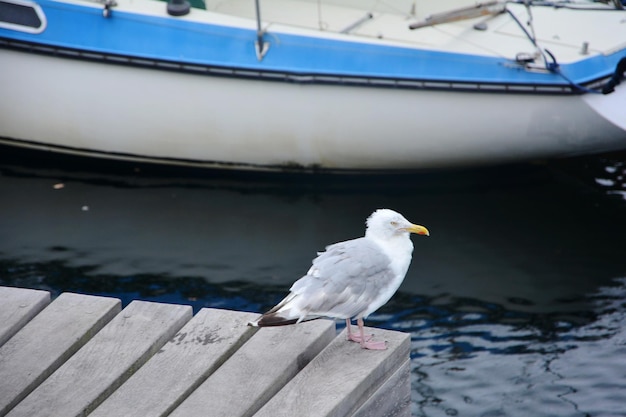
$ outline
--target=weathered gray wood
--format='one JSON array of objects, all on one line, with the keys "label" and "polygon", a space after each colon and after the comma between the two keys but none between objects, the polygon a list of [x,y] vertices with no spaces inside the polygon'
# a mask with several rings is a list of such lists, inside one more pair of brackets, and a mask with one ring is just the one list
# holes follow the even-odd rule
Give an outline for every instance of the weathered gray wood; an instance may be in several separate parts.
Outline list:
[{"label": "weathered gray wood", "polygon": [[[183,417],[205,415],[216,417],[247,417],[253,414],[277,392],[326,346],[335,338],[335,322],[328,320],[315,320],[297,325],[268,328],[262,328],[177,408],[170,416],[175,417]],[[276,414],[272,416],[302,416],[300,411],[289,414]]]},{"label": "weathered gray wood", "polygon": [[12,338],[0,348],[0,415],[4,415],[61,365],[121,310],[119,299],[63,293],[28,323]]},{"label": "weathered gray wood", "polygon": [[178,405],[246,341],[256,332],[255,328],[247,326],[248,322],[258,316],[257,314],[211,309],[202,309],[155,355],[127,381],[92,413],[89,417],[128,417],[165,416]]},{"label": "weathered gray wood", "polygon": [[191,307],[152,303],[134,302],[119,314],[120,301],[112,298],[63,294],[41,311],[50,296],[47,292],[0,287],[0,336],[10,334],[0,346],[0,416],[77,416],[90,414],[94,416],[164,416],[171,412],[173,416],[205,415],[218,416],[250,416],[409,417],[410,411],[409,336],[401,333],[370,329],[379,340],[388,340],[388,351],[369,351],[360,349],[359,344],[345,341],[345,332],[335,338],[334,321],[319,320],[292,326],[258,329],[244,326],[255,314],[204,309],[191,319]]},{"label": "weathered gray wood", "polygon": [[16,288],[10,287],[0,287],[0,347],[8,340],[22,327],[44,308],[50,301],[50,293],[46,291]]},{"label": "weathered gray wood", "polygon": [[376,340],[386,340],[388,349],[383,351],[362,350],[358,343],[345,341],[345,331],[317,356],[260,410],[254,417],[305,416],[343,417],[353,415],[406,361],[409,356],[410,339],[408,334],[378,329],[368,329],[368,333],[376,333]]},{"label": "weathered gray wood", "polygon": [[13,417],[22,416],[62,416],[67,417],[87,415],[126,380],[171,338],[193,316],[191,307],[137,301],[133,301],[86,344],[8,414]]},{"label": "weathered gray wood", "polygon": [[410,371],[410,360],[408,357],[405,363],[366,401],[352,417],[411,417],[411,394]]}]

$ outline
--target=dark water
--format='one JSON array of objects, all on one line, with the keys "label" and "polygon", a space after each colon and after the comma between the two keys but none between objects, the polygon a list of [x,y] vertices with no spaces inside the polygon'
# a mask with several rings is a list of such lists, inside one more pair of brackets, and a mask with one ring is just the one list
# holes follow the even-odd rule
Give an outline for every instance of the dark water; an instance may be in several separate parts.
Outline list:
[{"label": "dark water", "polygon": [[264,177],[203,172],[161,171],[130,165],[79,164],[66,160],[44,160],[33,154],[12,154],[3,149],[0,153],[0,285],[47,289],[55,295],[65,291],[116,296],[127,302],[140,299],[261,312],[282,298],[291,283],[307,270],[316,251],[333,242],[361,236],[365,219],[376,207],[394,208],[431,231],[431,238],[415,236],[413,264],[399,293],[370,319],[368,324],[412,333],[413,415],[424,416],[626,416],[626,174],[626,154],[617,154],[546,163],[385,177],[351,178]]}]

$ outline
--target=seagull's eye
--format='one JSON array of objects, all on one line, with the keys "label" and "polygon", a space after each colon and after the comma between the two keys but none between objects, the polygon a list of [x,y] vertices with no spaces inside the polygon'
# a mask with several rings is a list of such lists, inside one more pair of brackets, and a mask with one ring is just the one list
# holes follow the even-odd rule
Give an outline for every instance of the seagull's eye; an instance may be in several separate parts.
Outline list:
[{"label": "seagull's eye", "polygon": [[391,221],[390,224],[395,227],[398,226],[398,222],[395,221]]}]

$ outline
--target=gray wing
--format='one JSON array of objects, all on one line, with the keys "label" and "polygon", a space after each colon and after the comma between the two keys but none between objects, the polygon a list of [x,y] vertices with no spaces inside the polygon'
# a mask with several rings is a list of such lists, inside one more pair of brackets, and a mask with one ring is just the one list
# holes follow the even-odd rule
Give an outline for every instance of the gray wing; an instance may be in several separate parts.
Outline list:
[{"label": "gray wing", "polygon": [[303,310],[308,311],[308,315],[316,315],[340,318],[353,318],[365,312],[379,294],[383,288],[391,282],[394,276],[390,266],[391,259],[381,251],[376,244],[365,238],[360,238],[328,246],[325,252],[319,253],[307,275],[295,282],[291,288],[292,295],[297,296],[299,307]]}]

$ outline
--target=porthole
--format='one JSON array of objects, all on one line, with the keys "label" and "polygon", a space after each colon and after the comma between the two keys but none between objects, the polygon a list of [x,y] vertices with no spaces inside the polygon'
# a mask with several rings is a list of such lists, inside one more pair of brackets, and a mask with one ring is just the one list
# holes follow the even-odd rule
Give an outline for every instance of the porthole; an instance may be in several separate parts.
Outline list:
[{"label": "porthole", "polygon": [[34,2],[21,0],[0,0],[0,28],[14,30],[31,33],[41,33],[45,29],[46,23],[45,16],[40,6]]}]

